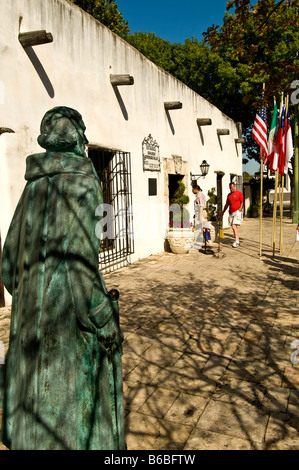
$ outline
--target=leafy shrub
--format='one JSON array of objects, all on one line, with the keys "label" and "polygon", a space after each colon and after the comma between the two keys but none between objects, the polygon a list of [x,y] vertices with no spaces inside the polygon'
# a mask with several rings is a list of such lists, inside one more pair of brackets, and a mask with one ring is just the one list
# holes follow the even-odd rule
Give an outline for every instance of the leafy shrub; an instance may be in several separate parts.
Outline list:
[{"label": "leafy shrub", "polygon": [[254,205],[250,205],[247,210],[247,217],[251,218],[255,218],[259,216],[259,208],[258,206],[253,204]]},{"label": "leafy shrub", "polygon": [[189,196],[184,193],[186,188],[183,182],[179,180],[178,186],[175,192],[174,196],[171,201],[171,204],[177,204],[180,208],[180,213],[171,214],[169,226],[175,228],[189,228],[193,225],[190,222],[190,215],[188,210],[184,206],[189,203]]},{"label": "leafy shrub", "polygon": [[217,198],[216,189],[214,186],[212,189],[208,191],[208,194],[209,198],[206,203],[207,219],[210,221],[214,221],[216,220],[217,206]]}]

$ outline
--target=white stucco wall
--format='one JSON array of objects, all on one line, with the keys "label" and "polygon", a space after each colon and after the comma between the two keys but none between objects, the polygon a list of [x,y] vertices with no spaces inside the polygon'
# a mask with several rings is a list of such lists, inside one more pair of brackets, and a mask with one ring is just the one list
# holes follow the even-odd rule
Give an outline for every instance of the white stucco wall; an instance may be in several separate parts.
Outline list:
[{"label": "white stucco wall", "polygon": [[[238,137],[237,124],[219,110],[173,77],[156,66],[128,44],[76,6],[64,0],[2,0],[0,4],[0,15],[2,22],[0,41],[1,60],[0,75],[0,125],[14,130],[15,134],[3,134],[0,138],[0,174],[2,192],[0,214],[0,226],[3,243],[13,213],[24,186],[25,160],[28,154],[42,151],[37,142],[40,122],[46,111],[55,106],[63,105],[75,108],[81,113],[87,128],[86,134],[91,144],[106,148],[117,149],[131,153],[135,240],[135,250],[132,261],[163,250],[165,227],[156,213],[164,211],[165,193],[165,181],[162,163],[160,172],[143,172],[142,140],[151,134],[160,146],[161,163],[165,158],[171,159],[173,154],[179,156],[187,163],[188,194],[193,201],[189,173],[200,173],[199,165],[205,158],[211,166],[207,177],[198,181],[204,192],[216,186],[216,171],[223,171],[223,203],[224,205],[231,173],[242,175],[242,147],[233,140]],[[44,30],[53,34],[54,42],[24,50],[18,39],[19,32]],[[131,74],[134,78],[134,85],[117,87],[119,97],[110,83],[110,74]],[[148,180],[157,177],[158,196],[148,197]],[[180,101],[183,105],[182,109],[165,112],[164,101]],[[212,118],[212,125],[198,128],[196,118]],[[228,128],[231,135],[217,137],[216,128]],[[154,219],[155,231],[145,230],[146,220]]]}]

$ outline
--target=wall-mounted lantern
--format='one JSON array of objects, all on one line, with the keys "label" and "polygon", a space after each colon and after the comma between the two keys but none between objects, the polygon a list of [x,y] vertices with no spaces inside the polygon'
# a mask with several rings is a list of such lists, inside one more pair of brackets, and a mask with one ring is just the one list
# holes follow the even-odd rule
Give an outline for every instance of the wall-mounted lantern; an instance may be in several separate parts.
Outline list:
[{"label": "wall-mounted lantern", "polygon": [[208,164],[206,160],[203,160],[200,166],[201,174],[199,175],[193,174],[190,172],[191,181],[191,185],[193,186],[197,184],[197,179],[199,179],[201,177],[205,177],[208,173],[210,165]]}]

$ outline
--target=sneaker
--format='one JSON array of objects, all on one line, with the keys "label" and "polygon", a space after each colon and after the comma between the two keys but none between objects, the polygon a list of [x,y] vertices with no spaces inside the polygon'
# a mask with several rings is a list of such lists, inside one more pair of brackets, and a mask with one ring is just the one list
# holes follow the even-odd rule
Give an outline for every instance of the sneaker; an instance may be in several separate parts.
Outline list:
[{"label": "sneaker", "polygon": [[232,246],[234,248],[238,247],[240,244],[240,242],[239,241],[235,241]]}]

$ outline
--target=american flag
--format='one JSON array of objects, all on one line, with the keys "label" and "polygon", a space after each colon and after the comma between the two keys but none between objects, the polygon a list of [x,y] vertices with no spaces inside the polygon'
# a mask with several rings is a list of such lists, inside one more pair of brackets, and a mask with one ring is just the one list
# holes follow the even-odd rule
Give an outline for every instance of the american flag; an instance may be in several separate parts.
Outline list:
[{"label": "american flag", "polygon": [[257,144],[261,147],[262,151],[262,157],[265,163],[266,161],[267,163],[268,148],[267,137],[267,123],[266,106],[261,109],[262,110],[257,112],[253,126],[252,133],[253,138],[256,140]]}]

